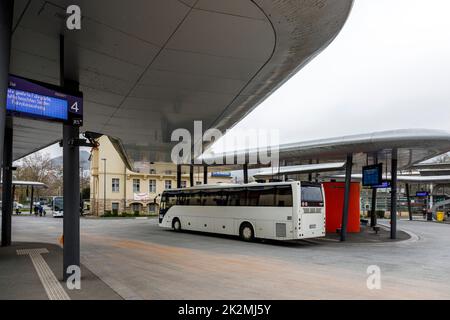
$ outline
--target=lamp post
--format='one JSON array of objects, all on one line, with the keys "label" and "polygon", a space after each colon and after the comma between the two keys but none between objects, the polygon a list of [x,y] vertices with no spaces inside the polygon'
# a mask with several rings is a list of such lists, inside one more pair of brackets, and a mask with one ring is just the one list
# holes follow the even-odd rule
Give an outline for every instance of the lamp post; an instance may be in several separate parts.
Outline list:
[{"label": "lamp post", "polygon": [[106,212],[106,160],[108,159],[104,158],[100,159],[103,161],[104,161],[104,212],[103,214],[107,213]]}]

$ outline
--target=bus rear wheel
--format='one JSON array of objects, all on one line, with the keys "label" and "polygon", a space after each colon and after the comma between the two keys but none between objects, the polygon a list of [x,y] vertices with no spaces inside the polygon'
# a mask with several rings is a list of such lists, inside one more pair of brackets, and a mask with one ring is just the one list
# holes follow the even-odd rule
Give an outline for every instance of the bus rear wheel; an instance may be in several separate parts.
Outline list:
[{"label": "bus rear wheel", "polygon": [[245,241],[252,241],[254,238],[254,231],[252,225],[249,223],[244,223],[240,225],[240,230],[239,234],[241,239]]},{"label": "bus rear wheel", "polygon": [[172,223],[172,227],[174,231],[181,231],[181,223],[179,219],[178,218],[174,218]]}]

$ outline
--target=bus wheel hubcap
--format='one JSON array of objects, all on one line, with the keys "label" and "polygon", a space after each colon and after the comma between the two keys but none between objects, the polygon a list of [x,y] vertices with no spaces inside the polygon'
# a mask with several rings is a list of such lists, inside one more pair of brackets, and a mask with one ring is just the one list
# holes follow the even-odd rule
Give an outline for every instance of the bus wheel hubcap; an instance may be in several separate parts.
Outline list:
[{"label": "bus wheel hubcap", "polygon": [[245,239],[250,239],[251,237],[251,233],[252,235],[251,229],[249,227],[245,227],[243,231],[243,234]]}]

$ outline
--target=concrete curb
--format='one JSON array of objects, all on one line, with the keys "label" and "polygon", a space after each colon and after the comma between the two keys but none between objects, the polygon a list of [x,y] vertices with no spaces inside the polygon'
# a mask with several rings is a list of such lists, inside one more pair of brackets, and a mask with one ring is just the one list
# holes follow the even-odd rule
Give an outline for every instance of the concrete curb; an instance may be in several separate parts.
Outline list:
[{"label": "concrete curb", "polygon": [[[397,241],[394,243],[411,243],[419,241],[422,238],[416,234],[409,230],[402,228],[398,230],[400,230],[406,233],[410,236],[410,238],[405,240]],[[388,225],[383,223],[379,223],[377,224],[383,227],[387,230],[390,230],[390,225]]]}]

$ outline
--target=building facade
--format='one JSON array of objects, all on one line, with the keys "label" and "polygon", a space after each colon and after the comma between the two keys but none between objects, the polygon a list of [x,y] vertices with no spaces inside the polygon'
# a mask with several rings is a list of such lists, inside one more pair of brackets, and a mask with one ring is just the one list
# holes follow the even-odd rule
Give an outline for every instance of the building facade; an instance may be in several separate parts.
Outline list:
[{"label": "building facade", "polygon": [[[175,163],[159,162],[154,163],[146,162],[135,163],[134,167],[138,172],[130,171],[107,136],[102,136],[98,141],[100,146],[91,150],[90,165],[91,174],[90,183],[90,206],[91,214],[99,216],[106,214],[120,215],[124,213],[131,214],[158,214],[160,195],[166,189],[176,188],[177,184],[176,175],[177,167]],[[231,183],[232,179],[231,175],[223,174],[217,175],[209,173],[208,184]],[[190,182],[188,166],[183,165],[181,187],[188,187]],[[194,169],[194,183],[198,185],[203,183],[203,168]]]}]

